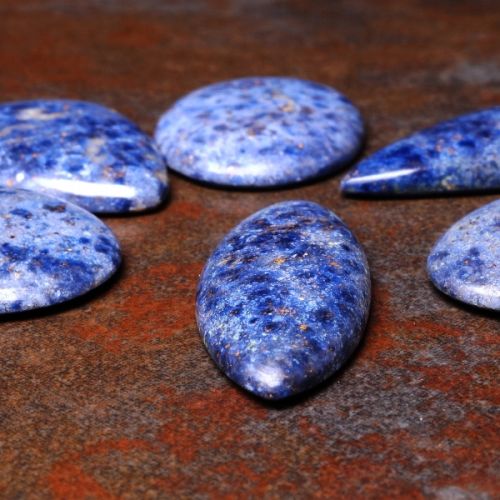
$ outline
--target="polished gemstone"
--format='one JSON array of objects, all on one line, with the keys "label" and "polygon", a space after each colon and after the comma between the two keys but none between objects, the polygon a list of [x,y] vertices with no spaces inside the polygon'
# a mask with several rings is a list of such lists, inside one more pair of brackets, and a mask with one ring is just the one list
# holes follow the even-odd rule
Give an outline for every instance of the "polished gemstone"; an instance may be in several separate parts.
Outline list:
[{"label": "polished gemstone", "polygon": [[360,148],[363,134],[363,124],[359,111],[345,96],[325,85],[293,78],[277,77],[252,77],[214,84],[192,92],[180,100],[160,118],[155,137],[170,168],[199,181],[223,185],[262,187],[292,184],[334,172],[352,160]]},{"label": "polished gemstone", "polygon": [[112,275],[120,264],[120,255],[119,244],[110,229],[93,215],[79,207],[61,200],[38,193],[17,189],[0,188],[0,313],[17,312],[56,304],[81,295],[102,283]]},{"label": "polished gemstone", "polygon": [[167,193],[167,181],[165,165],[152,140],[130,121],[113,110],[92,103],[67,100],[35,100],[0,104],[0,187],[19,187],[57,196],[77,204],[93,212],[118,213],[148,209],[161,203]]},{"label": "polished gemstone", "polygon": [[342,181],[341,188],[344,193],[371,195],[414,195],[432,193],[482,191],[500,190],[500,107],[494,107],[482,111],[462,116],[439,124],[391,144],[359,163]]},{"label": "polished gemstone", "polygon": [[480,208],[467,215],[452,226],[438,241],[429,256],[427,264],[428,272],[435,286],[443,292],[456,299],[476,306],[500,311],[500,199]]},{"label": "polished gemstone", "polygon": [[211,357],[228,377],[252,393],[267,399],[281,399],[303,391],[326,379],[343,365],[359,343],[367,319],[370,301],[370,282],[368,266],[363,250],[351,232],[335,214],[315,203],[304,201],[290,201],[276,204],[259,211],[242,222],[226,236],[208,260],[200,280],[197,298],[197,319],[200,332]]}]

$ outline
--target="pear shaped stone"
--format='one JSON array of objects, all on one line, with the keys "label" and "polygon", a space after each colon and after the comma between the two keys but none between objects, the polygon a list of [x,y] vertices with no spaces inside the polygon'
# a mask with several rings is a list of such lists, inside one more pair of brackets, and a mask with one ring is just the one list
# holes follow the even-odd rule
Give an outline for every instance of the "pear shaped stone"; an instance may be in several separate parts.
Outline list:
[{"label": "pear shaped stone", "polygon": [[220,185],[250,187],[265,187],[292,184],[322,176],[340,169],[353,159],[362,145],[363,125],[359,111],[345,96],[329,86],[294,78],[278,77],[250,77],[210,85],[195,91],[182,98],[162,116],[158,124],[155,137],[169,167],[182,174],[196,180]]},{"label": "pear shaped stone", "polygon": [[226,236],[208,260],[200,280],[197,298],[197,321],[202,338],[213,360],[228,377],[252,393],[267,399],[281,399],[301,392],[323,381],[343,365],[359,343],[367,320],[370,301],[370,282],[368,266],[363,250],[351,232],[335,214],[319,205],[308,201],[287,201],[270,206],[245,219]]},{"label": "pear shaped stone", "polygon": [[414,195],[434,193],[485,191],[500,190],[500,107],[495,107],[463,116],[439,124],[391,144],[362,161],[342,179],[341,190],[345,193],[363,195]]},{"label": "pear shaped stone", "polygon": [[428,258],[427,267],[429,275],[435,286],[447,295],[464,302],[476,306],[500,311],[500,198],[470,213],[450,227],[448,231],[439,239]]},{"label": "pear shaped stone", "polygon": [[68,300],[83,294],[103,283],[115,272],[120,263],[120,251],[118,242],[109,228],[92,214],[77,206],[42,194],[19,189],[10,189],[0,188],[0,313],[10,313],[48,306]]},{"label": "pear shaped stone", "polygon": [[35,100],[0,104],[0,187],[18,187],[53,195],[77,204],[95,213],[119,213],[144,210],[159,205],[166,196],[168,185],[165,165],[152,140],[130,121],[115,111],[93,103],[68,100]]}]

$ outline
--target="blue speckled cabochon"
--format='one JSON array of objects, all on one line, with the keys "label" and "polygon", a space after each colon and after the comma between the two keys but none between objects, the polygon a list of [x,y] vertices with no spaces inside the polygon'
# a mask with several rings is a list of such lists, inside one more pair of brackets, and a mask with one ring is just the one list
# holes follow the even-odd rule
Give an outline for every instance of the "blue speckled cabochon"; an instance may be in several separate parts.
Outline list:
[{"label": "blue speckled cabochon", "polygon": [[450,227],[446,233],[439,239],[429,256],[427,264],[428,272],[435,286],[452,297],[475,306],[496,310],[500,310],[500,198],[470,213]]},{"label": "blue speckled cabochon", "polygon": [[181,99],[161,117],[156,132],[156,140],[170,168],[196,180],[223,185],[261,187],[291,184],[320,176],[337,170],[353,159],[362,144],[363,123],[359,112],[347,98],[328,86],[294,78],[274,77],[253,77],[213,84],[195,91]]},{"label": "blue speckled cabochon", "polygon": [[351,232],[335,214],[315,203],[304,201],[289,201],[270,206],[249,217],[228,233],[208,260],[200,280],[197,298],[197,321],[204,342],[213,360],[228,377],[246,389],[263,398],[280,399],[302,392],[327,378],[342,366],[359,343],[367,320],[370,301],[370,282],[368,266],[363,250]]},{"label": "blue speckled cabochon", "polygon": [[113,274],[120,264],[120,251],[118,242],[109,228],[92,214],[77,206],[55,198],[38,193],[17,189],[13,190],[0,188],[0,313],[17,312],[47,306],[65,301],[83,294],[101,284]]},{"label": "blue speckled cabochon", "polygon": [[143,210],[158,205],[166,196],[168,184],[164,162],[151,139],[130,121],[113,110],[92,103],[68,100],[35,100],[0,104],[0,187],[19,187],[54,195],[80,205],[93,212],[118,213]]},{"label": "blue speckled cabochon", "polygon": [[384,148],[362,161],[343,179],[341,187],[344,193],[372,195],[383,194],[416,194],[500,190],[500,107],[495,107],[459,117],[441,123],[398,141]]}]

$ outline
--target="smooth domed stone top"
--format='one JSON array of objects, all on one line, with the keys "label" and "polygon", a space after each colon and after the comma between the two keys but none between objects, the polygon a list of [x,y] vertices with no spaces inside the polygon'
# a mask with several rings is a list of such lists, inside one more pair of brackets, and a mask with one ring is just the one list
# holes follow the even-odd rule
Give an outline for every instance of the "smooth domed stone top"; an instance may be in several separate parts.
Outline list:
[{"label": "smooth domed stone top", "polygon": [[362,120],[359,112],[347,98],[328,86],[293,78],[273,77],[256,77],[229,81],[207,86],[191,93],[180,100],[160,118],[155,137],[170,168],[199,181],[223,185],[258,187],[285,185],[317,177],[337,170],[353,159],[360,148],[363,132]]},{"label": "smooth domed stone top", "polygon": [[119,245],[111,230],[92,214],[72,204],[38,193],[22,190],[13,190],[0,188],[0,313],[17,312],[56,304],[81,295],[102,283],[112,275],[120,264],[120,254]]},{"label": "smooth domed stone top", "polygon": [[35,100],[0,104],[0,185],[6,187],[20,187],[53,195],[75,203],[93,212],[118,213],[143,210],[160,204],[167,192],[167,177],[164,162],[151,139],[129,120],[112,110],[93,103],[67,100]]},{"label": "smooth domed stone top", "polygon": [[480,307],[496,310],[500,310],[500,198],[470,213],[450,227],[448,231],[440,238],[430,254],[427,263],[428,273],[435,286],[443,292],[458,300]]},{"label": "smooth domed stone top", "polygon": [[444,122],[389,145],[359,163],[342,181],[341,188],[344,193],[372,195],[411,194],[500,190],[500,107],[494,107],[486,110],[466,115]]},{"label": "smooth domed stone top", "polygon": [[201,277],[197,297],[197,319],[201,335],[212,358],[227,376],[252,393],[267,399],[280,399],[299,393],[326,379],[344,364],[358,344],[366,323],[370,301],[370,280],[367,262],[363,250],[351,232],[335,214],[315,203],[304,201],[290,201],[276,204],[259,211],[242,222],[227,235],[209,259]]}]

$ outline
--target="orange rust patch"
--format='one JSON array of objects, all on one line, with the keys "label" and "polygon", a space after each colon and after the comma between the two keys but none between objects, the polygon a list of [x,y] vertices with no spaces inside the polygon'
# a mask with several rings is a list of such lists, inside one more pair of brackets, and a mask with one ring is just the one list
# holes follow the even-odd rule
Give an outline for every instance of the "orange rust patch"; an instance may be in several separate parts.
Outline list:
[{"label": "orange rust patch", "polygon": [[80,500],[90,498],[98,500],[113,500],[118,498],[107,491],[93,478],[83,472],[79,466],[69,463],[58,463],[53,466],[52,470],[47,479],[51,491],[54,499],[59,500]]},{"label": "orange rust patch", "polygon": [[[89,320],[90,327],[75,329],[75,333],[86,341],[94,341],[110,352],[119,353],[131,344],[149,342],[153,339],[161,340],[169,337],[189,326],[195,324],[195,291],[196,281],[192,278],[198,276],[202,269],[202,264],[179,265],[166,262],[153,267],[148,272],[148,276],[136,276],[127,278],[127,284],[134,292],[127,295],[123,301],[113,305],[113,316],[114,320],[107,323],[101,323],[97,320],[103,317],[105,304],[95,302],[93,313]],[[156,290],[153,280],[161,280],[168,285],[173,282],[175,286],[175,292],[163,291]],[[162,348],[161,342],[154,344],[154,348]]]}]

